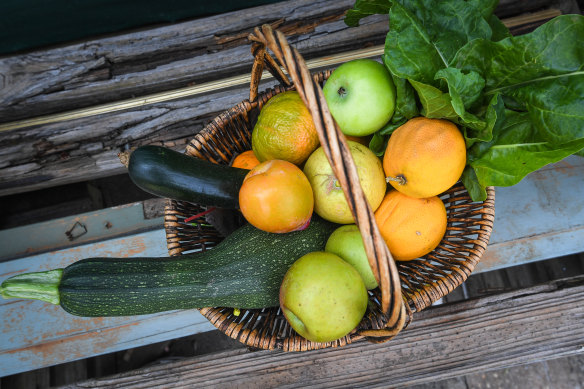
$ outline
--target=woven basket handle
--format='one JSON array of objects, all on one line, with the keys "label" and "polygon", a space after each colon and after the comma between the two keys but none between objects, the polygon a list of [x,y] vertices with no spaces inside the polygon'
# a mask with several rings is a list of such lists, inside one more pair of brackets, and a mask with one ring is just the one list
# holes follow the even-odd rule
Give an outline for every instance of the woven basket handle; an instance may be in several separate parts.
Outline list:
[{"label": "woven basket handle", "polygon": [[[404,302],[402,297],[400,280],[396,265],[379,231],[372,211],[361,188],[357,170],[345,139],[331,116],[321,88],[311,75],[303,59],[296,49],[290,47],[284,35],[278,31],[273,31],[269,25],[263,25],[261,29],[257,27],[248,38],[257,46],[256,50],[265,50],[269,48],[282,66],[290,76],[305,105],[309,108],[318,133],[319,139],[335,175],[339,181],[362,237],[371,268],[379,284],[381,292],[381,307],[387,318],[384,329],[378,330],[369,330],[361,333],[365,336],[383,337],[385,341],[396,335],[402,329],[406,318]],[[272,67],[275,63],[267,65]]]},{"label": "woven basket handle", "polygon": [[258,42],[254,42],[251,49],[254,60],[251,73],[250,92],[249,102],[254,102],[257,98],[259,85],[263,73],[264,67],[283,85],[291,87],[292,83],[282,69],[270,54],[266,51],[266,45]]}]

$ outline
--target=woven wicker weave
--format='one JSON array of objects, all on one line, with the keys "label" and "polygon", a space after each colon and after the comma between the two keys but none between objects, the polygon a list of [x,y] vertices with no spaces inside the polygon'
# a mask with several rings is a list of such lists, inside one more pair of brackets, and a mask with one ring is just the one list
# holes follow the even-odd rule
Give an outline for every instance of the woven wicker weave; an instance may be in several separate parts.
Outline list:
[{"label": "woven wicker weave", "polygon": [[[188,155],[226,165],[238,154],[251,148],[251,133],[260,110],[271,97],[286,90],[296,88],[311,111],[321,142],[349,201],[357,224],[362,234],[371,266],[381,286],[370,292],[370,303],[364,319],[352,333],[334,342],[317,343],[306,340],[292,330],[279,308],[244,310],[237,316],[231,308],[206,308],[200,310],[219,330],[249,346],[256,348],[298,351],[340,346],[365,338],[373,342],[386,342],[406,327],[411,319],[411,314],[427,307],[456,288],[470,275],[486,248],[492,228],[494,216],[494,188],[487,188],[488,199],[483,202],[472,202],[465,188],[459,183],[440,196],[447,207],[448,222],[447,231],[439,246],[421,259],[405,262],[394,262],[377,228],[373,216],[359,186],[354,164],[343,139],[331,118],[320,88],[330,74],[329,70],[310,75],[300,55],[290,47],[282,34],[272,31],[267,25],[251,34],[252,52],[255,58],[249,100],[245,100],[221,114],[195,136],[185,150]],[[185,223],[185,219],[205,211],[204,207],[194,204],[169,200],[165,212],[165,225],[169,254],[173,256],[214,247],[221,239],[219,233],[201,218]],[[258,94],[258,85],[264,68],[268,69],[281,84]],[[285,69],[291,80],[281,71],[280,66]],[[274,54],[275,60],[268,52],[269,48]]]}]

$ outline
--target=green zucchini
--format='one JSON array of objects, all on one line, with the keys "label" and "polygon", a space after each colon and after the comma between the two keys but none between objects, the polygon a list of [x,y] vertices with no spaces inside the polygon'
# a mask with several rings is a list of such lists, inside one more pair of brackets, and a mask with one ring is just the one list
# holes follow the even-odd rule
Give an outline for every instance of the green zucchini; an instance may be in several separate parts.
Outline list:
[{"label": "green zucchini", "polygon": [[130,154],[128,165],[128,173],[133,182],[141,189],[156,196],[185,201],[202,205],[234,209],[238,208],[238,194],[244,178],[249,170],[236,168],[212,163],[208,161],[189,156],[164,147],[151,145],[139,147]]},{"label": "green zucchini", "polygon": [[315,215],[307,229],[284,234],[267,233],[247,224],[240,228],[212,249],[201,252],[169,258],[87,258],[74,263],[63,269],[57,269],[46,272],[21,274],[8,279],[1,284],[1,293],[4,298],[31,298],[58,304],[66,311],[77,316],[93,317],[139,315],[178,309],[190,309],[206,307],[263,308],[279,305],[279,289],[285,273],[295,260],[310,252],[323,251],[328,238],[337,225],[324,220]]}]

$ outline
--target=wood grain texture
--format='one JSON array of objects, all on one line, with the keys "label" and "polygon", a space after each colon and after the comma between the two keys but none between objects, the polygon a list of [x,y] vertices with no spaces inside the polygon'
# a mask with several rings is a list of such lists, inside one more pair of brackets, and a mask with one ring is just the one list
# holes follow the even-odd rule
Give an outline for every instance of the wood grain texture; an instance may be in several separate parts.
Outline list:
[{"label": "wood grain texture", "polygon": [[224,91],[213,94],[151,105],[129,111],[123,111],[37,127],[32,127],[0,134],[0,143],[4,144],[0,152],[0,195],[5,195],[118,174],[127,171],[116,155],[127,147],[137,147],[144,144],[160,144],[183,151],[188,140],[197,133],[219,112],[245,99],[249,89],[244,87],[238,90]]},{"label": "wood grain texture", "polygon": [[7,57],[0,60],[1,87],[0,92],[0,117],[3,122],[25,117],[81,107],[179,87],[198,82],[249,72],[252,62],[247,36],[254,27],[268,22],[294,38],[294,43],[307,57],[357,48],[372,39],[377,43],[383,43],[383,30],[387,31],[387,17],[376,17],[377,23],[365,22],[364,28],[350,29],[341,20],[344,12],[354,4],[352,0],[333,1],[292,0],[218,15],[146,30],[139,31],[21,55]]},{"label": "wood grain texture", "polygon": [[[139,316],[86,318],[73,316],[65,312],[60,306],[32,300],[0,299],[0,377],[38,368],[57,365],[94,356],[118,351],[212,330],[215,328],[196,310],[171,311]],[[147,256],[162,257],[167,255],[164,230],[154,230],[133,235],[74,247],[5,262],[0,265],[0,282],[14,274],[61,268],[84,258],[101,256],[118,257],[142,257]]]},{"label": "wood grain texture", "polygon": [[[387,15],[376,15],[364,18],[358,28],[349,28],[343,23],[342,14],[352,5],[353,1],[309,0],[292,0],[283,2],[152,29],[134,32],[48,50],[34,52],[0,59],[0,123],[47,114],[72,110],[178,88],[250,73],[253,61],[247,36],[259,23],[270,23],[288,36],[292,45],[307,59],[383,43],[388,29]],[[247,85],[99,115],[0,132],[0,196],[25,192],[123,173],[123,169],[116,155],[125,148],[160,143],[183,151],[186,141],[197,133],[218,114],[248,97],[249,89]],[[260,89],[272,86],[273,82],[266,82]]]},{"label": "wood grain texture", "polygon": [[[363,47],[364,45],[383,44],[388,27],[387,16],[378,15],[362,19],[360,28],[348,28],[342,20],[345,12],[355,4],[352,0],[290,0],[149,29],[144,29],[0,58],[0,123],[67,110],[178,88],[183,86],[249,72],[252,62],[246,37],[257,26],[267,22],[289,36],[291,42],[306,59]],[[553,3],[565,13],[579,11],[574,0],[553,1],[549,0],[526,1],[502,0],[496,11],[497,16],[507,17],[544,8]]]},{"label": "wood grain texture", "polygon": [[408,329],[386,344],[378,345],[361,342],[338,348],[299,353],[267,351],[252,352],[239,350],[208,355],[138,370],[106,378],[90,380],[67,386],[67,388],[95,388],[110,387],[123,388],[188,387],[249,387],[262,388],[358,386],[377,387],[398,387],[436,381],[461,375],[577,354],[583,352],[584,332],[584,277],[580,276],[572,279],[556,281],[530,288],[450,305],[441,306],[419,314]]},{"label": "wood grain texture", "polygon": [[[0,122],[79,108],[213,80],[238,74],[249,74],[253,60],[247,36],[258,23],[270,23],[288,34],[296,47],[308,58],[382,43],[388,27],[386,16],[370,16],[361,27],[349,29],[340,18],[353,2],[294,0],[138,32],[55,49],[0,59]],[[134,109],[0,133],[0,195],[6,195],[123,173],[124,169],[117,160],[117,154],[124,148],[162,141],[179,149],[220,112],[247,98],[249,94],[249,85],[147,106]],[[271,83],[264,83],[262,87],[270,87]]]}]

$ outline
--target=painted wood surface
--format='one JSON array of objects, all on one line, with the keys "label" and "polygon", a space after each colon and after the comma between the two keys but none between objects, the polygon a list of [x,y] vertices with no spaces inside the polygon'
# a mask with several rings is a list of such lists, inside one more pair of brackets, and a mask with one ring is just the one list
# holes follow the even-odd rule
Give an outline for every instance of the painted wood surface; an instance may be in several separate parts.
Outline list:
[{"label": "painted wood surface", "polygon": [[[197,310],[174,311],[136,317],[96,318],[80,318],[64,312],[59,306],[31,300],[0,300],[0,377],[37,368],[130,348],[215,329]],[[140,256],[167,256],[164,230],[159,229],[145,233],[38,255],[2,263],[0,281],[17,273],[41,271],[64,267],[80,259],[97,256],[135,257]]]},{"label": "painted wood surface", "polygon": [[279,351],[251,351],[244,349],[216,353],[158,365],[108,377],[90,380],[66,386],[68,388],[107,388],[212,387],[264,388],[383,387],[392,388],[434,382],[461,375],[557,358],[584,352],[582,345],[584,334],[584,278],[580,277],[566,282],[560,281],[504,294],[437,307],[420,313],[411,325],[388,343],[374,344],[363,341],[342,347],[296,353],[287,353]]},{"label": "painted wood surface", "polygon": [[[77,318],[66,313],[56,306],[36,301],[14,300],[0,300],[1,331],[0,336],[0,376],[33,369],[193,334],[214,329],[197,311],[178,311],[138,317],[91,319]],[[584,251],[584,158],[574,156],[533,173],[518,185],[507,188],[497,188],[495,227],[486,253],[475,273],[481,272]],[[167,256],[164,230],[159,229],[149,232],[10,261],[3,263],[0,280],[15,274],[63,267],[77,260],[92,256]]]},{"label": "painted wood surface", "polygon": [[[163,224],[163,216],[148,217],[147,205],[152,206],[153,201],[128,204],[77,215],[0,231],[0,239],[2,246],[0,253],[0,261],[20,257],[28,256],[39,253],[55,251],[61,248],[79,246],[90,242],[103,240],[139,232],[149,229],[160,229]],[[166,200],[160,199],[157,204]]]},{"label": "painted wood surface", "polygon": [[517,185],[510,187],[496,187],[495,212],[495,223],[488,248],[475,271],[488,271],[548,258],[552,258],[584,251],[584,158],[577,156],[571,156],[557,163],[549,165],[529,175]]}]

